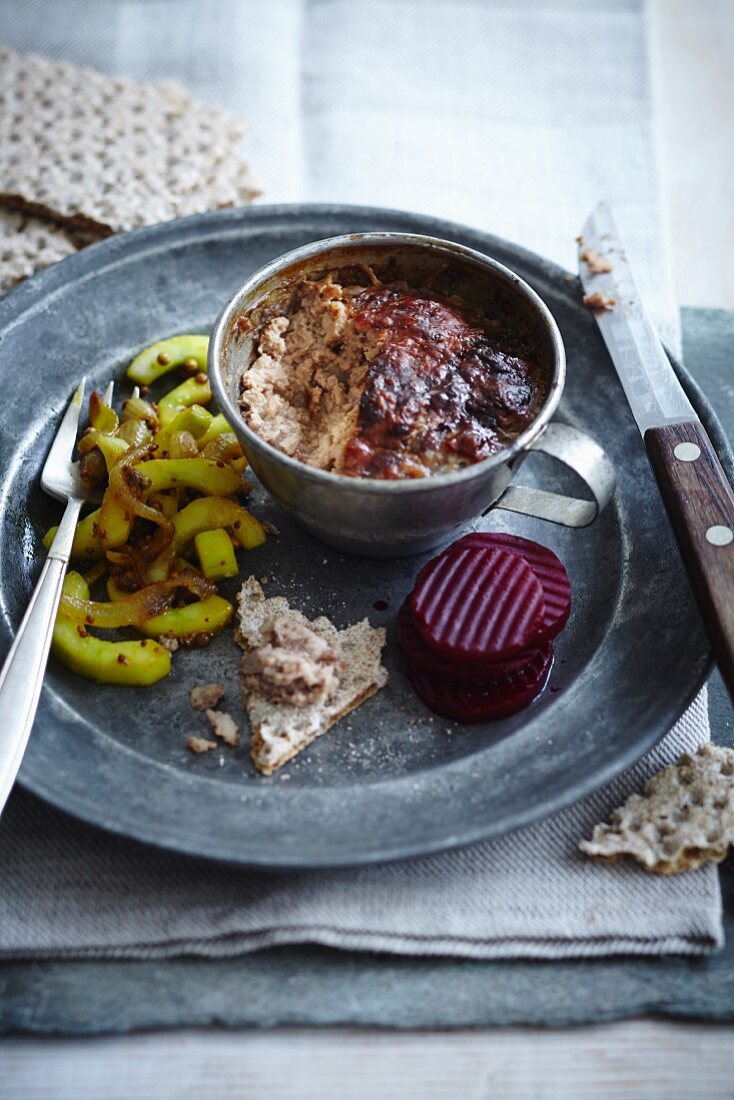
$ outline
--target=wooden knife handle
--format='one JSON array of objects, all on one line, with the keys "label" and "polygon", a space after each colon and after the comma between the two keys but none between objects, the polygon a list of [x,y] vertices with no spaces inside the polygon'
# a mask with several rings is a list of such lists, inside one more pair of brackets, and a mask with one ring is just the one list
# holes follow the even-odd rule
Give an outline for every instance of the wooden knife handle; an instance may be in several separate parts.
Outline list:
[{"label": "wooden knife handle", "polygon": [[690,579],[693,586],[721,673],[734,701],[734,494],[707,434],[699,421],[648,428],[643,439]]}]

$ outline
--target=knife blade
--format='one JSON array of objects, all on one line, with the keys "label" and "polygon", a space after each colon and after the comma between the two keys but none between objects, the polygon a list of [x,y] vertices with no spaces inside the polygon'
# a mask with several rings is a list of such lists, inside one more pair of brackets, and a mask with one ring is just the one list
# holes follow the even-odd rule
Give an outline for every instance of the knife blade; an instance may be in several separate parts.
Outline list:
[{"label": "knife blade", "polygon": [[591,306],[643,440],[722,674],[734,701],[734,493],[709,438],[684,391],[645,310],[609,208],[600,202],[585,223],[579,240],[579,273],[587,305]]},{"label": "knife blade", "polygon": [[[583,228],[579,246],[579,273],[586,295],[601,293],[605,300],[615,300],[614,308],[596,310],[596,318],[641,433],[648,428],[664,424],[698,419],[683,389],[653,328],[635,283],[610,210],[602,201],[595,208]],[[594,264],[586,260],[593,249],[601,260],[611,264],[612,271],[593,272]]]}]

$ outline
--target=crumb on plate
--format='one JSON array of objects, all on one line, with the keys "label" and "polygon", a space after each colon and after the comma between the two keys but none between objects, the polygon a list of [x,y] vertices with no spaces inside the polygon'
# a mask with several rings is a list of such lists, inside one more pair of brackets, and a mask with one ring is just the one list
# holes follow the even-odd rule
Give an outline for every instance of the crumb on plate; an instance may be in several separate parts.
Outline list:
[{"label": "crumb on plate", "polygon": [[217,742],[206,738],[193,736],[189,736],[186,743],[189,750],[196,754],[203,754],[217,747]]},{"label": "crumb on plate", "polygon": [[189,693],[189,700],[190,704],[193,708],[201,711],[205,711],[216,706],[225,694],[225,690],[223,685],[216,683],[208,683],[203,685],[199,685],[192,688]]},{"label": "crumb on plate", "polygon": [[226,712],[218,711],[211,709],[206,709],[206,716],[216,737],[231,747],[238,747],[240,739],[238,727],[230,715]]}]

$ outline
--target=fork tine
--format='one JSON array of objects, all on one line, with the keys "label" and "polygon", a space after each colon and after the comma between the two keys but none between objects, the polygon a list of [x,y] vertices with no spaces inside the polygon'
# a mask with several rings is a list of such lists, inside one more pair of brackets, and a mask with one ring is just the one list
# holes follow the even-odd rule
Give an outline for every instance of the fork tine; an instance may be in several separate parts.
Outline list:
[{"label": "fork tine", "polygon": [[103,403],[109,407],[111,407],[113,398],[114,390],[114,381],[110,380],[105,390],[104,394],[102,398]]},{"label": "fork tine", "polygon": [[86,379],[83,377],[70,402],[54,439],[43,468],[42,477],[52,476],[70,463],[76,439],[81,410],[83,401]]}]

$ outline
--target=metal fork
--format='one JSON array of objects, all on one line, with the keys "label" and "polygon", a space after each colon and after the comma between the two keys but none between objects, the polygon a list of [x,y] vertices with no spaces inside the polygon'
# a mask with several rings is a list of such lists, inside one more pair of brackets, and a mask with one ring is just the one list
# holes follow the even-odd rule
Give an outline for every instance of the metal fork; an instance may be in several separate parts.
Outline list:
[{"label": "metal fork", "polygon": [[[78,463],[72,460],[85,388],[84,377],[73,396],[52,444],[41,475],[41,487],[52,496],[66,502],[66,507],[44,564],[39,580],[0,675],[0,814],[3,809],[20,767],[37,709],[55,621],[71,551],[75,530],[81,507],[93,495],[83,486]],[[113,386],[111,382],[103,398],[105,404],[111,404]]]}]

